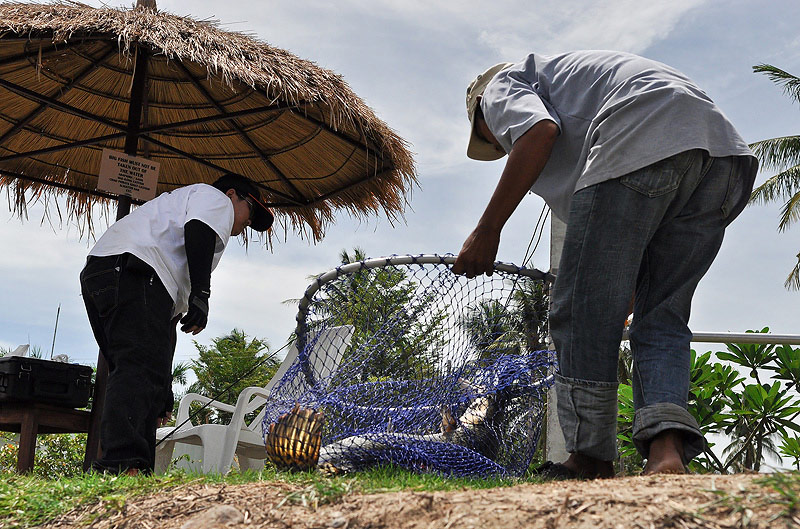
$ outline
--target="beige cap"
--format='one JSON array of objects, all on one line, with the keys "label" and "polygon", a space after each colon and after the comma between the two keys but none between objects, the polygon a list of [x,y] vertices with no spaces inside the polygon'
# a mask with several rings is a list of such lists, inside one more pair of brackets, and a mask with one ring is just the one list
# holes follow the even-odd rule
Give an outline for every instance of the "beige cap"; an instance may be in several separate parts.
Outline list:
[{"label": "beige cap", "polygon": [[479,97],[483,94],[485,88],[495,75],[501,71],[512,66],[514,63],[500,63],[493,66],[473,80],[467,88],[466,99],[467,111],[470,124],[470,136],[467,151],[467,156],[473,159],[487,161],[497,160],[504,155],[499,153],[492,144],[484,140],[476,134],[474,119]]}]

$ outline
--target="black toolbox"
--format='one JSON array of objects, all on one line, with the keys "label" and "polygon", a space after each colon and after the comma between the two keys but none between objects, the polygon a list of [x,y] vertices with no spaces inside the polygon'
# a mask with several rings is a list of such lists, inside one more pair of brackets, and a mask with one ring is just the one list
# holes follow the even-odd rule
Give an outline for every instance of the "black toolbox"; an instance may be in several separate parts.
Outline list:
[{"label": "black toolbox", "polygon": [[0,404],[4,402],[36,402],[71,408],[80,408],[87,406],[92,390],[92,370],[90,366],[25,357],[12,356],[0,358]]}]

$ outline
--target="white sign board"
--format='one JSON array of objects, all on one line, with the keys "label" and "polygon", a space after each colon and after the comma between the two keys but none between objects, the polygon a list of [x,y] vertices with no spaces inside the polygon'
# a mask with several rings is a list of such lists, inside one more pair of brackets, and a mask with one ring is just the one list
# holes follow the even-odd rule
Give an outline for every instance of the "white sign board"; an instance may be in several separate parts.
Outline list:
[{"label": "white sign board", "polygon": [[141,157],[133,156],[120,152],[107,149],[103,149],[97,188],[100,190],[145,201],[155,198],[160,163]]}]

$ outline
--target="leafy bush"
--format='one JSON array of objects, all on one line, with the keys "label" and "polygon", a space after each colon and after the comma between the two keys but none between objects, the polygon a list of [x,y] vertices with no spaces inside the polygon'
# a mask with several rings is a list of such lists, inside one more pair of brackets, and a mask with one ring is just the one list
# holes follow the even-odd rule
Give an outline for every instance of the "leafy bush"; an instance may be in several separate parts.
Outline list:
[{"label": "leafy bush", "polygon": [[[46,434],[37,436],[36,449],[33,472],[36,476],[52,479],[63,477],[72,477],[81,474],[86,444],[86,434]],[[14,434],[2,433],[0,437],[0,471],[15,471],[16,469],[18,451]]]},{"label": "leafy bush", "polygon": [[[790,345],[742,344],[727,344],[727,351],[699,355],[692,350],[689,410],[698,421],[705,437],[715,434],[731,441],[722,449],[723,461],[711,450],[713,445],[707,445],[704,453],[693,461],[689,468],[697,472],[759,471],[768,455],[782,463],[784,457],[791,459],[793,465],[800,470],[800,427],[796,422],[800,409],[800,348],[794,350]],[[631,387],[621,374],[619,401],[618,436],[622,470],[635,470],[641,463],[632,442],[633,405]],[[768,333],[769,328],[764,329],[752,332]],[[630,371],[620,367],[620,373]]]}]

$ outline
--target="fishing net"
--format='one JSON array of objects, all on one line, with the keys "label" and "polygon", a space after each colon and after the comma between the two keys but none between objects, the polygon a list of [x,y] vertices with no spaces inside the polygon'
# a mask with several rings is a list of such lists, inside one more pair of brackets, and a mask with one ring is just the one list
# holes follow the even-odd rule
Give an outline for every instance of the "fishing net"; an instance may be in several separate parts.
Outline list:
[{"label": "fishing net", "polygon": [[[470,279],[451,273],[454,256],[420,255],[374,259],[343,265],[318,277],[309,287],[300,303],[296,333],[297,357],[271,391],[263,420],[265,443],[272,426],[272,451],[292,455],[312,444],[312,464],[329,472],[345,472],[379,464],[392,464],[403,468],[455,476],[521,475],[528,469],[539,440],[545,411],[545,394],[552,381],[554,355],[545,349],[548,274],[497,262],[494,274]],[[275,449],[275,432],[290,430],[286,417],[299,409],[313,418],[323,418],[317,442],[300,432]]]}]

